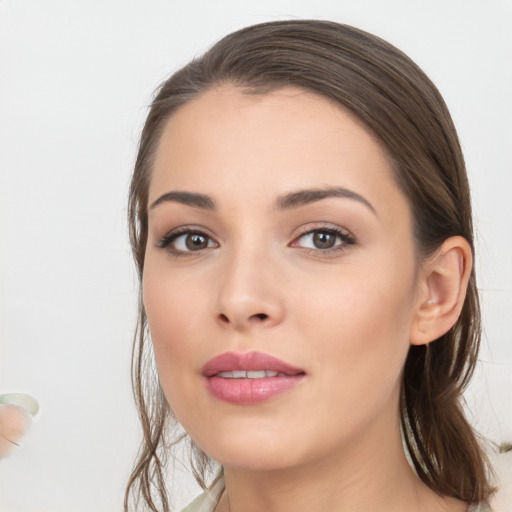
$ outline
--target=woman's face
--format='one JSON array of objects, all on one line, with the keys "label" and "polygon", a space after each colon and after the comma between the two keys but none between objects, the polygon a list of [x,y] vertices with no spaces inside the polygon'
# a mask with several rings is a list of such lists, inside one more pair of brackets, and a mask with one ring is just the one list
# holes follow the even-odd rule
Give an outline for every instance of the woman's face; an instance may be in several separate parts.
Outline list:
[{"label": "woman's face", "polygon": [[376,139],[349,113],[319,96],[290,86],[265,95],[249,95],[225,85],[190,101],[169,120],[158,147],[149,192],[149,231],[143,279],[143,293],[161,384],[170,406],[188,433],[206,453],[225,466],[252,469],[276,469],[312,462],[325,455],[340,454],[363,440],[383,440],[398,429],[398,403],[402,368],[406,358],[417,299],[417,268],[408,203],[392,178],[392,170]]}]

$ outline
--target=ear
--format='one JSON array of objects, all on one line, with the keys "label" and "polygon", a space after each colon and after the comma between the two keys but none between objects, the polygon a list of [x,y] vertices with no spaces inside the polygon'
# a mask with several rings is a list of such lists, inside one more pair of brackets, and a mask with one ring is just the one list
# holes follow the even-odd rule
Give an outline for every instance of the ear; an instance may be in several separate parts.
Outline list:
[{"label": "ear", "polygon": [[456,236],[447,239],[435,253],[424,262],[420,271],[417,303],[410,333],[410,343],[414,345],[428,344],[448,332],[458,319],[464,302],[473,262],[471,247],[463,237]]}]

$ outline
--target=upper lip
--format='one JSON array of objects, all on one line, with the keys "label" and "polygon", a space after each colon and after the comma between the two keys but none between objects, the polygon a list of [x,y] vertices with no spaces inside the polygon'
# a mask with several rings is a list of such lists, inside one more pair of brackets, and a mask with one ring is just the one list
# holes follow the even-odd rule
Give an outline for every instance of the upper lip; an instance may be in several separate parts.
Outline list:
[{"label": "upper lip", "polygon": [[202,368],[201,373],[207,377],[211,377],[219,373],[237,370],[256,371],[266,370],[279,372],[288,375],[297,375],[306,373],[303,369],[294,366],[268,354],[253,351],[244,353],[230,352],[223,353],[209,360]]}]

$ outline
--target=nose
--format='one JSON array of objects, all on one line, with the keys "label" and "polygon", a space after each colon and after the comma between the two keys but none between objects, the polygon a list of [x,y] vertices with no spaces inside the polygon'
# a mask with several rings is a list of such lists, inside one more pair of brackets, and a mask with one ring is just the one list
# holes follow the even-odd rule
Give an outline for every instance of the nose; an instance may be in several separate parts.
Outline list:
[{"label": "nose", "polygon": [[219,285],[216,306],[216,319],[221,326],[239,331],[246,331],[256,328],[276,326],[283,321],[285,315],[284,298],[284,288],[280,282],[278,269],[268,256],[260,253],[249,254],[245,252],[227,260],[223,264],[223,268],[219,275]]}]

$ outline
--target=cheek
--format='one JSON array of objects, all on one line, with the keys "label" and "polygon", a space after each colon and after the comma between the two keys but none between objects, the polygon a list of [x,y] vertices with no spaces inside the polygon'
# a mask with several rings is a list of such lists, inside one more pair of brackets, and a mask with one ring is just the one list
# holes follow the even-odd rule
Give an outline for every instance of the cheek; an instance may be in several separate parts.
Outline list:
[{"label": "cheek", "polygon": [[[307,333],[307,339],[317,339],[313,356],[326,387],[332,382],[339,384],[339,392],[355,403],[367,392],[366,399],[373,393],[389,393],[397,384],[409,347],[409,331],[413,313],[414,291],[413,283],[414,272],[412,267],[400,269],[391,264],[373,273],[359,271],[355,268],[345,269],[340,274],[325,281],[323,286],[313,285],[303,296],[309,298],[301,306],[301,330]],[[379,381],[380,391],[372,385]]]},{"label": "cheek", "polygon": [[190,401],[195,400],[197,377],[202,354],[208,344],[206,324],[207,320],[207,307],[206,296],[197,294],[197,289],[188,282],[175,279],[163,270],[159,271],[148,264],[145,269],[143,284],[143,298],[160,382],[165,395],[175,415],[180,419],[182,409],[190,408]]},{"label": "cheek", "polygon": [[180,273],[168,268],[164,258],[156,257],[150,253],[146,256],[142,287],[143,293],[143,300],[154,345],[171,344],[180,347],[178,341],[181,337],[183,328],[188,325],[193,325],[198,316],[202,298],[197,292],[194,283]]},{"label": "cheek", "polygon": [[186,339],[188,333],[194,329],[194,324],[198,322],[201,298],[196,294],[192,297],[192,291],[190,287],[182,286],[178,283],[164,277],[152,279],[150,275],[144,278],[143,298],[152,340],[155,347],[155,351],[164,355],[174,355],[169,361],[181,356],[190,350],[190,340]]}]

